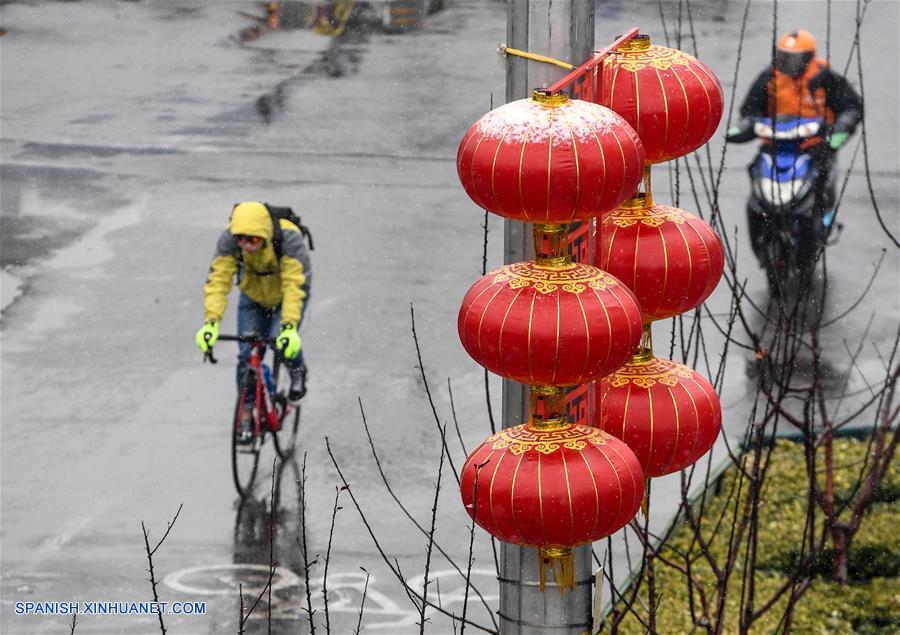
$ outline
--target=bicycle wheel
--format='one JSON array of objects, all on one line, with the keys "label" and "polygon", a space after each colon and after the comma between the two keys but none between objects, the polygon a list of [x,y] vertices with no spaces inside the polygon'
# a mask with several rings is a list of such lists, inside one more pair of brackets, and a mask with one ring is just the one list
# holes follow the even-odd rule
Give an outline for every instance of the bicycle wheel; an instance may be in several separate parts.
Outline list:
[{"label": "bicycle wheel", "polygon": [[[239,436],[241,416],[246,398],[256,388],[256,376],[253,368],[248,368],[241,383],[241,387],[237,401],[231,427],[232,469],[234,483],[239,495],[243,498],[253,491],[252,490],[259,462],[259,453],[262,440],[262,433],[255,435],[250,443],[241,443]],[[252,421],[259,422],[259,403],[252,407]]]},{"label": "bicycle wheel", "polygon": [[295,447],[297,433],[299,426],[301,408],[300,404],[293,404],[289,403],[285,394],[282,392],[276,395],[275,400],[279,418],[280,427],[277,432],[272,433],[273,440],[277,454],[283,460],[293,454]]}]

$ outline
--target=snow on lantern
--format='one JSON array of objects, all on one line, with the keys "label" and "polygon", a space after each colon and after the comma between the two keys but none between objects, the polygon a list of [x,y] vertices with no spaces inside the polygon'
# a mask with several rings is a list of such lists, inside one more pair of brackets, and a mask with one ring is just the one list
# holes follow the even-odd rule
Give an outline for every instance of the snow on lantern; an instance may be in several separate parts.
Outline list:
[{"label": "snow on lantern", "polygon": [[593,217],[615,207],[631,195],[640,181],[645,158],[641,140],[623,118],[608,108],[589,102],[569,99],[563,92],[552,95],[536,89],[531,98],[514,101],[490,111],[470,127],[460,143],[457,158],[458,175],[466,192],[477,205],[503,217],[533,223],[568,223]]}]

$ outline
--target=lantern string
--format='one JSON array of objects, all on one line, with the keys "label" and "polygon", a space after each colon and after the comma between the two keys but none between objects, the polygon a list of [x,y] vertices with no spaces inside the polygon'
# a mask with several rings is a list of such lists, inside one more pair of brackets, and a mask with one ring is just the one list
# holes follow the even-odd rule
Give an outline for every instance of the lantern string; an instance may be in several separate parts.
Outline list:
[{"label": "lantern string", "polygon": [[651,179],[651,166],[648,164],[644,166],[642,182],[647,207],[653,206]]},{"label": "lantern string", "polygon": [[620,205],[620,209],[648,209],[654,206],[652,193],[651,176],[651,166],[648,164],[643,167],[643,174],[641,183],[631,198],[628,199]]},{"label": "lantern string", "polygon": [[568,252],[568,240],[569,228],[567,224],[554,224],[534,223],[533,228],[533,237],[535,257],[535,262],[538,266],[552,268],[562,268],[571,264],[571,258]]},{"label": "lantern string", "polygon": [[643,327],[640,343],[636,352],[629,363],[633,364],[648,363],[654,359],[652,347],[652,329],[651,322],[646,322]]},{"label": "lantern string", "polygon": [[530,395],[530,415],[529,428],[543,430],[553,430],[565,427],[569,424],[565,411],[565,392],[563,388],[557,386],[541,385],[532,385]]},{"label": "lantern string", "polygon": [[643,515],[645,519],[649,518],[650,491],[650,478],[645,478],[644,496],[641,505],[641,510]]}]

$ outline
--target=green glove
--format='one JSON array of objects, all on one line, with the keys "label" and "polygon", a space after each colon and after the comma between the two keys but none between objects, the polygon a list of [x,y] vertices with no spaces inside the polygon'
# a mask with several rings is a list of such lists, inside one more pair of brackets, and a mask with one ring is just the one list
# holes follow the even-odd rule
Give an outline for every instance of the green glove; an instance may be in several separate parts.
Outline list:
[{"label": "green glove", "polygon": [[302,342],[300,337],[294,325],[290,323],[283,323],[281,332],[276,340],[276,348],[282,352],[285,359],[291,360],[295,359],[301,350]]},{"label": "green glove", "polygon": [[202,353],[207,353],[210,351],[217,340],[219,333],[219,326],[217,322],[213,320],[209,320],[196,333],[196,344]]},{"label": "green glove", "polygon": [[837,150],[845,144],[850,137],[850,133],[846,132],[835,132],[828,136],[827,141],[829,145],[832,150]]}]

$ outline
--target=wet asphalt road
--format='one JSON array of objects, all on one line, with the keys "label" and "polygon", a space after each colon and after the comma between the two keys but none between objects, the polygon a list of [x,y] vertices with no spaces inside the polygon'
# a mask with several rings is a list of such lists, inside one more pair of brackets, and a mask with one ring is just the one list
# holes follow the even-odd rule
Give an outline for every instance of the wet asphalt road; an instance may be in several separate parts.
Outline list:
[{"label": "wet asphalt road", "polygon": [[[425,543],[386,494],[367,446],[357,399],[362,399],[383,466],[413,516],[427,525],[439,455],[439,436],[418,374],[409,325],[412,302],[428,380],[442,422],[451,421],[448,377],[465,446],[472,449],[488,432],[480,370],[462,351],[454,331],[458,303],[481,270],[481,215],[459,187],[454,168],[455,147],[466,128],[504,94],[504,70],[492,51],[506,36],[502,3],[455,2],[414,34],[349,37],[339,46],[344,77],[328,77],[321,60],[333,41],[305,31],[277,32],[243,46],[228,38],[248,23],[236,11],[256,11],[254,3],[56,3],[4,4],[2,16],[2,248],[4,310],[2,316],[2,529],[0,629],[8,633],[64,631],[68,617],[15,616],[18,601],[137,601],[150,599],[141,522],[158,538],[183,502],[176,525],[154,559],[162,600],[207,602],[206,616],[166,616],[173,633],[238,632],[236,586],[257,587],[268,561],[270,451],[255,499],[239,505],[230,482],[227,425],[234,398],[228,345],[219,346],[220,366],[203,365],[191,339],[202,318],[201,287],[215,239],[234,201],[257,198],[296,207],[316,236],[314,296],[303,338],[312,375],[303,414],[300,448],[306,455],[307,537],[310,553],[323,556],[311,572],[317,616],[323,620],[320,587],[338,476],[324,448],[325,435],[384,549],[410,579],[422,574]],[[335,525],[328,576],[331,627],[341,633],[354,630],[364,587],[366,631],[415,632],[418,616],[377,553],[345,491]],[[897,2],[870,4],[863,32],[870,166],[879,204],[893,233],[898,234]],[[833,277],[832,315],[839,315],[856,299],[883,247],[890,246],[875,221],[860,161],[849,181],[842,216],[847,229],[828,255]],[[838,364],[872,319],[867,346],[849,380],[854,391],[875,375],[899,315],[897,250],[891,250],[861,309],[835,323],[828,334],[831,359]],[[276,632],[304,632],[302,561],[297,543],[300,458],[279,470],[274,552],[280,566],[272,607]],[[698,55],[717,72],[730,99],[742,3],[693,3]],[[760,297],[764,284],[746,245],[743,208],[751,146],[729,149],[721,193],[726,220],[736,228],[740,270],[753,296]],[[744,351],[730,349],[722,395],[727,430],[734,437],[745,427],[753,393]],[[445,466],[437,540],[462,565],[469,535],[449,465]],[[665,41],[658,6],[650,2],[634,14],[613,2],[597,9],[597,45],[634,24]],[[772,6],[754,3],[737,86],[739,100],[768,54]],[[79,632],[150,632],[158,628],[152,616],[79,617]],[[825,33],[825,3],[779,3],[779,30],[798,25]],[[832,55],[841,68],[850,48],[855,3],[834,3]],[[491,549],[479,532],[474,577],[489,604],[495,589]],[[443,605],[460,611],[459,579],[445,561],[436,561]],[[674,203],[676,185],[655,172],[656,199]],[[266,121],[256,103],[277,91],[284,102]],[[500,262],[500,222],[491,220],[490,266]],[[728,293],[720,287],[709,303],[714,314],[727,310]],[[677,3],[666,3],[666,33],[675,38]],[[468,608],[474,621],[491,626],[489,614],[478,602]],[[654,487],[654,510],[666,507],[664,481]],[[258,609],[249,632],[264,632],[264,609]],[[429,632],[450,632],[446,621],[434,614]],[[693,211],[693,198],[680,191],[680,206]],[[669,325],[660,325],[656,339],[668,342]],[[456,469],[465,454],[453,443]],[[719,157],[721,133],[710,147]]]}]

